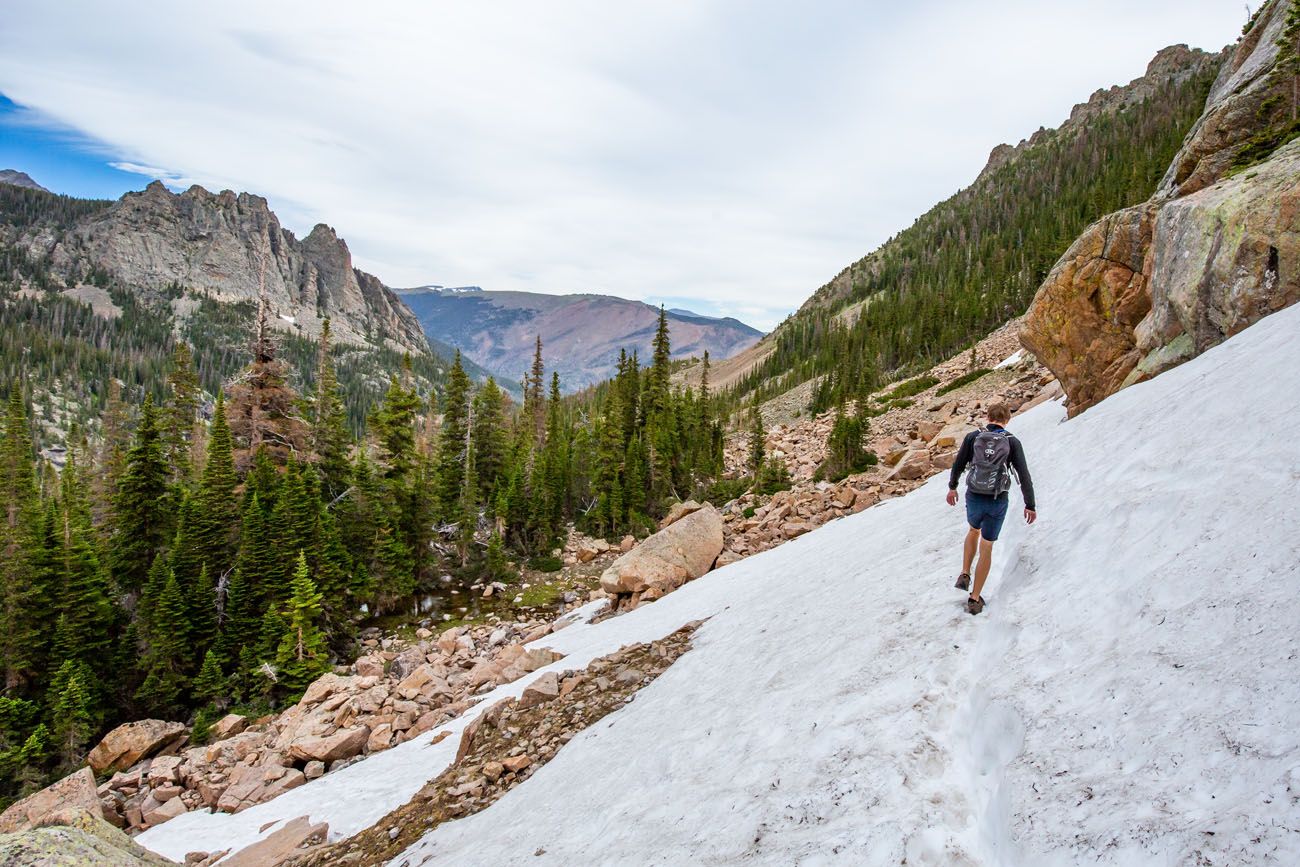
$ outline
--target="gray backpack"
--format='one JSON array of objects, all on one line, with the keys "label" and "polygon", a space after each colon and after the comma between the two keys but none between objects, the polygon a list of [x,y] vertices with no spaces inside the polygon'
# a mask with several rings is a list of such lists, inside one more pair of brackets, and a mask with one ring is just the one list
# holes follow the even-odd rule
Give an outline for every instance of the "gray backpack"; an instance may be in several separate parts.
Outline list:
[{"label": "gray backpack", "polygon": [[999,496],[1009,490],[1011,485],[1010,450],[1010,434],[1004,430],[982,430],[976,436],[974,442],[974,450],[967,476],[967,487],[969,491],[990,496]]}]

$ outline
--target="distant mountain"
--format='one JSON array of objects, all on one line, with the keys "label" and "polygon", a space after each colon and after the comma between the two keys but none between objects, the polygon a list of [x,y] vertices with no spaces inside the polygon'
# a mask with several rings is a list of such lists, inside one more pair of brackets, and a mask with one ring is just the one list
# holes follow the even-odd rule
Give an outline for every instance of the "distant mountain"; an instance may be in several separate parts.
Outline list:
[{"label": "distant mountain", "polygon": [[12,169],[0,170],[0,183],[4,183],[25,188],[49,192],[46,188],[41,185],[24,172]]},{"label": "distant mountain", "polygon": [[[0,367],[0,384],[21,375],[50,388],[50,401],[67,407],[66,420],[88,421],[102,405],[104,395],[90,386],[111,376],[125,382],[133,402],[150,390],[160,394],[164,360],[177,337],[191,344],[204,387],[212,391],[246,363],[248,337],[263,282],[283,355],[292,364],[298,388],[310,388],[315,366],[315,341],[326,318],[331,320],[335,358],[351,421],[358,427],[393,375],[402,373],[407,356],[418,388],[425,393],[442,383],[454,348],[426,338],[417,317],[377,278],[354,267],[348,246],[328,225],[318,224],[303,239],[283,228],[263,197],[247,193],[214,193],[197,186],[178,194],[155,182],[116,201],[87,200],[54,194],[34,186],[0,184]],[[485,380],[487,372],[469,362],[470,377]]]},{"label": "distant mountain", "polygon": [[[486,291],[476,287],[424,286],[396,291],[415,313],[429,338],[459,347],[465,356],[508,382],[518,382],[531,364],[536,338],[540,335],[547,369],[559,371],[563,388],[569,393],[599,382],[614,373],[620,350],[637,351],[644,360],[649,354],[659,309],[643,302],[596,294],[555,295],[509,291]],[[701,356],[706,350],[715,359],[728,358],[756,343],[763,333],[735,319],[707,317],[681,310],[670,310],[668,316],[674,358]]]}]

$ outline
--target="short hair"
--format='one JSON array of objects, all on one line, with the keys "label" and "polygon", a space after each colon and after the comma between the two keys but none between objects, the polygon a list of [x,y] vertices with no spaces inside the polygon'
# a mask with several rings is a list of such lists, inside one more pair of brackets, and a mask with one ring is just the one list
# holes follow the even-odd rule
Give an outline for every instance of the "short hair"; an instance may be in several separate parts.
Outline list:
[{"label": "short hair", "polygon": [[987,413],[989,420],[994,423],[1000,424],[1004,424],[1010,420],[1011,414],[1010,408],[1004,403],[998,402],[989,406]]}]

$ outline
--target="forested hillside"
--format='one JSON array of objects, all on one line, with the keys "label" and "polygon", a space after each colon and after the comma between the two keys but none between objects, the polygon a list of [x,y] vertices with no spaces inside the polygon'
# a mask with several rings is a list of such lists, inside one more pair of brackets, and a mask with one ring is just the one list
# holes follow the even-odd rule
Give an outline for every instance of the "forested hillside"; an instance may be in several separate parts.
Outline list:
[{"label": "forested hillside", "polygon": [[[196,369],[190,344],[177,341],[168,359],[141,342],[124,356],[152,359],[144,370],[162,382],[157,399],[148,387],[136,415],[106,373],[120,356],[96,356],[77,371],[88,394],[106,395],[102,417],[74,434],[61,473],[37,455],[24,376],[14,371],[0,438],[0,550],[0,660],[7,688],[0,700],[0,800],[11,799],[74,767],[99,733],[117,722],[149,716],[193,720],[199,739],[208,721],[234,704],[257,711],[292,700],[338,656],[348,660],[358,623],[375,614],[410,609],[417,595],[448,591],[446,579],[513,581],[512,559],[532,558],[543,570],[570,522],[601,536],[648,529],[676,498],[709,491],[722,472],[722,432],[707,391],[671,389],[667,322],[661,315],[652,363],[644,368],[629,355],[612,385],[582,400],[561,400],[558,375],[547,380],[539,349],[520,409],[513,409],[493,380],[475,389],[457,356],[434,403],[418,395],[410,366],[392,376],[359,441],[353,434],[327,321],[317,345],[313,390],[305,397],[292,384],[303,379],[262,313],[234,376]],[[202,407],[205,377],[217,382],[210,424]]]},{"label": "forested hillside", "polygon": [[1175,46],[1158,54],[1145,77],[1128,86],[1098,93],[1057,130],[1042,130],[1016,148],[999,147],[975,183],[930,210],[908,228],[837,276],[769,337],[774,350],[732,389],[731,400],[765,399],[814,377],[823,377],[812,406],[819,411],[843,399],[870,393],[884,383],[948,357],[1024,310],[1051,267],[1087,225],[1109,212],[1147,199],[1202,109],[1220,57]]},{"label": "forested hillside", "polygon": [[[257,303],[251,300],[232,300],[173,281],[161,287],[123,279],[92,257],[71,263],[41,250],[55,248],[87,219],[114,207],[112,201],[82,200],[0,182],[0,396],[7,395],[9,384],[23,377],[38,414],[37,436],[41,445],[59,444],[74,425],[92,425],[108,404],[107,382],[120,380],[124,400],[135,406],[149,393],[157,402],[165,398],[166,361],[179,341],[190,345],[201,388],[210,396],[244,364]],[[425,396],[443,384],[453,349],[437,344],[434,355],[425,351],[405,352],[380,338],[368,345],[338,342],[330,348],[350,429],[359,433],[369,411],[382,395],[389,377],[408,363],[419,391]],[[314,341],[293,330],[288,319],[279,318],[281,355],[290,362],[292,384],[303,391],[314,388],[318,357]],[[468,361],[467,370],[479,382],[488,374]]]}]

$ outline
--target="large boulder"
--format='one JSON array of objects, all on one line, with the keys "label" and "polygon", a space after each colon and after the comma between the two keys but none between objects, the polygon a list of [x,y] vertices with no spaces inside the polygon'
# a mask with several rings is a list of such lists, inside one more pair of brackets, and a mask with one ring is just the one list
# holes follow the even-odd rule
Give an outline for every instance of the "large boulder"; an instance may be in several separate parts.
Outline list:
[{"label": "large boulder", "polygon": [[147,719],[121,725],[109,732],[89,753],[87,761],[93,771],[98,775],[110,770],[125,770],[144,758],[175,751],[183,744],[188,734],[187,728],[182,723]]},{"label": "large boulder", "polygon": [[340,730],[328,736],[316,737],[304,737],[294,741],[290,746],[289,753],[292,758],[303,761],[320,761],[328,764],[337,760],[351,758],[359,754],[364,750],[370,734],[369,728],[363,725],[354,728]]},{"label": "large boulder", "polygon": [[601,586],[607,593],[616,594],[640,593],[652,589],[662,595],[709,571],[723,547],[723,519],[713,506],[706,504],[651,536],[631,551],[619,557],[601,576]]},{"label": "large boulder", "polygon": [[1290,99],[1289,84],[1270,75],[1290,5],[1277,1],[1266,6],[1235,49],[1226,56],[1203,113],[1187,137],[1156,192],[1149,202],[1109,215],[1088,228],[1053,268],[1022,322],[1021,342],[1057,376],[1068,398],[1071,414],[1082,411],[1127,385],[1147,379],[1204,351],[1272,312],[1300,299],[1300,141],[1281,147],[1257,165],[1233,174],[1233,165],[1245,143],[1288,122],[1269,101]]},{"label": "large boulder", "polygon": [[75,772],[12,805],[0,815],[0,833],[10,833],[38,827],[53,817],[66,816],[82,813],[98,817],[102,813],[94,776],[89,768],[82,768]]},{"label": "large boulder", "polygon": [[135,867],[165,867],[176,864],[143,848],[124,833],[97,816],[81,814],[67,818],[67,822],[12,833],[0,834],[0,863],[9,867]]}]

